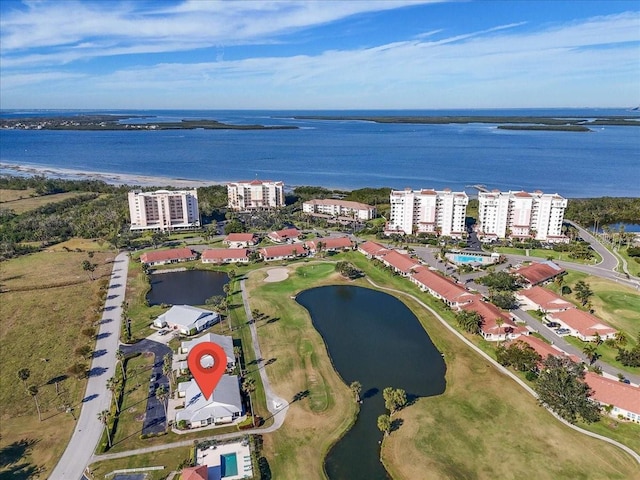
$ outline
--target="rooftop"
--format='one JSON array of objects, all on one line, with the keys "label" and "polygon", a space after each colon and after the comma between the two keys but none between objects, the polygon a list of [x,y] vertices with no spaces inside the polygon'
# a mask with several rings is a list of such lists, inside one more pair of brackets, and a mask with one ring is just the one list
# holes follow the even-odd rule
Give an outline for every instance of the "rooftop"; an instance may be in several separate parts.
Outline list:
[{"label": "rooftop", "polygon": [[156,250],[143,253],[140,257],[140,261],[144,263],[151,263],[155,262],[185,259],[191,258],[195,256],[194,252],[188,248],[176,248],[178,249],[160,250]]},{"label": "rooftop", "polygon": [[616,330],[608,325],[603,323],[600,319],[587,312],[575,308],[552,314],[553,318],[557,319],[561,321],[584,336],[589,337],[593,336],[597,333],[602,336],[612,334],[616,332]]},{"label": "rooftop", "polygon": [[530,265],[519,268],[514,272],[524,277],[533,286],[551,279],[565,272],[563,268],[556,264],[550,261],[546,261],[539,263],[535,262]]},{"label": "rooftop", "polygon": [[544,310],[558,310],[572,308],[576,307],[572,303],[559,296],[555,293],[549,290],[539,286],[531,287],[533,288],[520,290],[518,294],[527,298]]},{"label": "rooftop", "polygon": [[247,258],[249,250],[245,248],[216,248],[214,249],[207,249],[202,252],[201,260],[205,260],[237,259]]},{"label": "rooftop", "polygon": [[598,375],[592,372],[586,372],[585,381],[593,391],[592,398],[605,405],[613,405],[617,407],[640,415],[640,388]]}]

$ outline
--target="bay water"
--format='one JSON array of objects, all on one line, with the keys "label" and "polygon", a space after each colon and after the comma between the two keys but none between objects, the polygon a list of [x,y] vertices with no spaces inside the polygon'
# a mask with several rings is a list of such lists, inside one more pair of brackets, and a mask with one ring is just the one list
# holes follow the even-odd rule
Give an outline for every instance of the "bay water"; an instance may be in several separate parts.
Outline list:
[{"label": "bay water", "polygon": [[304,120],[292,118],[297,115],[397,115],[568,116],[583,118],[612,115],[639,118],[638,111],[577,109],[573,110],[375,111],[164,111],[1,111],[0,118],[66,115],[89,113],[140,115],[149,117],[125,120],[134,123],[206,118],[234,124],[288,125],[300,127],[292,130],[191,130],[91,131],[0,130],[0,173],[15,173],[12,167],[19,166],[36,170],[65,169],[84,174],[92,172],[185,179],[215,183],[258,178],[284,181],[286,186],[313,185],[347,190],[366,187],[430,188],[474,191],[470,186],[478,184],[503,190],[540,190],[569,197],[640,196],[640,128],[633,126],[600,126],[589,132],[515,131],[498,129],[496,124],[447,124],[443,125],[387,124],[350,120]]}]

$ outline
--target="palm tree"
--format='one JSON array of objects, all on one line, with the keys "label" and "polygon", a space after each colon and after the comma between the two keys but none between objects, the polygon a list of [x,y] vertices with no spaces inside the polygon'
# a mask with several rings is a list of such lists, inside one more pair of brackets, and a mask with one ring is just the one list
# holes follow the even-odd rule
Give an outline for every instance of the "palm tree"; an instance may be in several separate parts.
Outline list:
[{"label": "palm tree", "polygon": [[169,378],[170,382],[174,382],[173,376],[172,359],[172,355],[171,353],[167,353],[163,358],[163,374]]},{"label": "palm tree", "polygon": [[28,393],[28,389],[26,385],[26,382],[30,376],[30,370],[27,368],[22,368],[17,371],[17,375],[20,380],[22,381],[24,386]]},{"label": "palm tree", "polygon": [[122,350],[118,349],[116,352],[116,358],[119,363],[120,363],[122,371],[123,381],[126,380],[126,374],[124,366],[124,362],[125,356]]},{"label": "palm tree", "polygon": [[116,381],[115,377],[110,377],[112,378],[107,379],[106,384],[107,389],[111,391],[113,396],[116,407],[117,412],[119,415],[119,403],[117,398],[116,397],[116,392],[118,385],[117,381]]},{"label": "palm tree", "polygon": [[240,358],[242,355],[242,347],[240,346],[234,346],[233,349],[234,355],[236,362],[236,364],[240,371]]},{"label": "palm tree", "polygon": [[252,406],[252,393],[256,388],[255,383],[255,379],[251,377],[245,378],[242,384],[242,390],[249,396],[251,415],[252,413],[252,424],[255,428],[255,413]]},{"label": "palm tree", "polygon": [[623,346],[627,344],[627,339],[626,335],[623,332],[619,331],[615,333],[615,339],[616,345],[621,346]]},{"label": "palm tree", "polygon": [[587,343],[583,348],[583,353],[586,355],[592,365],[595,361],[599,356],[599,355],[597,351],[597,345],[596,345],[592,343]]},{"label": "palm tree", "polygon": [[358,381],[353,381],[350,385],[350,389],[354,395],[355,401],[360,404],[360,395],[362,390],[362,386],[360,382]]},{"label": "palm tree", "polygon": [[28,389],[28,392],[34,399],[38,413],[39,421],[42,421],[40,408],[39,405],[38,401],[37,396],[39,392],[38,387],[34,385],[30,385]]},{"label": "palm tree", "polygon": [[391,428],[391,419],[389,415],[383,414],[378,417],[377,421],[377,425],[380,431],[383,432],[385,437],[389,435]]},{"label": "palm tree", "polygon": [[98,418],[100,421],[104,426],[105,427],[108,439],[108,445],[110,449],[112,445],[111,443],[110,432],[108,426],[108,425],[110,418],[110,412],[107,410],[103,410],[98,414]]},{"label": "palm tree", "polygon": [[[496,326],[498,327],[498,335],[500,335],[500,331],[503,324],[504,324],[504,320],[500,317],[499,317],[495,319]],[[505,334],[505,338],[506,340],[506,336]]]},{"label": "palm tree", "polygon": [[161,385],[156,391],[155,394],[156,398],[162,405],[164,409],[165,415],[165,419],[167,420],[167,424],[168,424],[167,413],[167,401],[169,398],[170,394],[165,385]]}]

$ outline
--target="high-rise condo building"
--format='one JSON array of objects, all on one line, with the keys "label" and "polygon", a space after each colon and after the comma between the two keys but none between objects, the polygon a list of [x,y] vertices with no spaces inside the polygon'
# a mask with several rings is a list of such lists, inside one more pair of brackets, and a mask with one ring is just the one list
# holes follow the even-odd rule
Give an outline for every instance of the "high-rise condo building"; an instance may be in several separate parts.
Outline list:
[{"label": "high-rise condo building", "polygon": [[244,181],[227,183],[228,197],[228,208],[238,211],[243,211],[261,209],[279,208],[285,206],[284,183],[281,181],[263,181],[258,179],[251,181]]},{"label": "high-rise condo building", "polygon": [[153,192],[143,192],[139,190],[130,191],[128,195],[129,208],[131,221],[131,230],[155,230],[164,231],[195,228],[200,226],[200,218],[198,204],[197,189],[176,191],[160,190]]},{"label": "high-rise condo building", "polygon": [[407,234],[418,233],[426,233],[461,238],[465,233],[466,208],[468,203],[468,197],[465,192],[453,192],[449,189],[438,191],[428,189],[414,190],[408,189],[391,191],[390,198],[391,210],[390,217],[385,230],[386,234],[397,233]]},{"label": "high-rise condo building", "polygon": [[516,192],[509,191],[505,192],[495,190],[491,192],[479,192],[478,197],[479,203],[478,220],[476,228],[479,238],[485,241],[507,238],[520,239],[533,238],[537,240],[551,243],[568,241],[567,237],[562,234],[562,227],[564,212],[567,206],[567,200],[557,194],[544,194],[540,190],[530,193],[522,191]]}]

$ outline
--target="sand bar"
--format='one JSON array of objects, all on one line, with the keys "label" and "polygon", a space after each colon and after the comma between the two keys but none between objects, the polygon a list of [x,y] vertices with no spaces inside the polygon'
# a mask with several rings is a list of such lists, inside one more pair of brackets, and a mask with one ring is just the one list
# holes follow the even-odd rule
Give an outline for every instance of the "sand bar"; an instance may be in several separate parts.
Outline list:
[{"label": "sand bar", "polygon": [[4,163],[0,163],[0,174],[8,175],[25,176],[43,175],[46,177],[61,178],[73,180],[100,180],[106,183],[116,185],[173,187],[184,188],[194,188],[211,185],[218,185],[226,183],[222,181],[188,179],[138,175],[86,171],[38,166],[28,166]]}]

